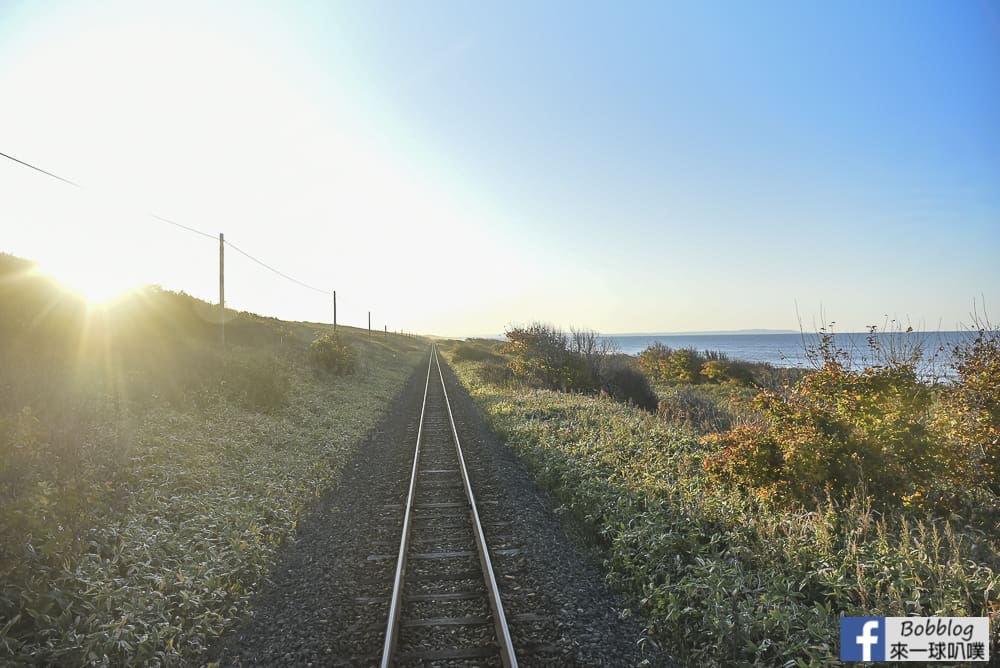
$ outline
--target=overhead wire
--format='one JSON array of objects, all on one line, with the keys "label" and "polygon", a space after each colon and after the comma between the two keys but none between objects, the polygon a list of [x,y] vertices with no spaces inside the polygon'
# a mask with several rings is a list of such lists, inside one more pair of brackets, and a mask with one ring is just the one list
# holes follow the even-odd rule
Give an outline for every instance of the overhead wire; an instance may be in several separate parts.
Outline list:
[{"label": "overhead wire", "polygon": [[199,230],[166,218],[152,212],[148,212],[149,216],[160,221],[194,233],[214,240],[217,239],[216,235]]},{"label": "overhead wire", "polygon": [[318,288],[303,282],[278,270],[246,252],[228,241],[224,241],[225,245],[229,247],[263,267],[276,274],[302,287],[328,295],[332,295],[331,291]]},{"label": "overhead wire", "polygon": [[[285,279],[302,287],[327,295],[333,295],[331,291],[315,287],[280,271],[228,241],[224,241],[225,245],[268,270]],[[84,189],[80,184],[0,151],[0,156],[22,165],[77,188]],[[218,238],[217,236],[164,217],[152,212],[148,212],[149,216],[159,221],[214,240]]]},{"label": "overhead wire", "polygon": [[0,152],[0,156],[8,159],[63,182],[78,188],[83,189],[81,185],[73,181],[57,175],[53,173],[40,168],[36,166],[4,153]]}]

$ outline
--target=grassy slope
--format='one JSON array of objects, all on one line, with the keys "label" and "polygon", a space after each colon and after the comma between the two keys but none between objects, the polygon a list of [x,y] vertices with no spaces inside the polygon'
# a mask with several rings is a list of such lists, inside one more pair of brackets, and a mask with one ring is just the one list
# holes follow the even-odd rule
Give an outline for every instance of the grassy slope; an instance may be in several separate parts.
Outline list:
[{"label": "grassy slope", "polygon": [[650,614],[651,634],[687,665],[780,665],[791,659],[803,665],[838,664],[838,615],[997,615],[1000,610],[1000,536],[996,530],[964,526],[961,518],[937,519],[879,515],[860,502],[845,508],[828,505],[815,512],[779,510],[762,501],[712,490],[705,482],[701,465],[705,447],[690,430],[673,427],[651,415],[604,399],[492,385],[483,380],[482,362],[458,362],[454,368],[496,428],[571,516],[590,530],[605,548],[611,580],[633,596],[636,605]]},{"label": "grassy slope", "polygon": [[[293,537],[297,516],[336,480],[340,468],[424,354],[425,342],[396,336],[368,338],[358,330],[340,328],[357,355],[358,371],[336,379],[313,371],[307,347],[321,327],[239,315],[228,327],[231,344],[224,355],[219,352],[214,328],[191,314],[208,306],[184,296],[150,290],[139,303],[121,307],[87,342],[78,332],[87,318],[80,304],[37,281],[13,276],[25,267],[0,260],[0,308],[7,327],[0,327],[2,376],[0,384],[0,556],[0,663],[18,659],[63,664],[94,663],[189,663],[246,611],[249,598],[261,587],[282,541]],[[158,310],[171,313],[155,327],[144,327]]]}]

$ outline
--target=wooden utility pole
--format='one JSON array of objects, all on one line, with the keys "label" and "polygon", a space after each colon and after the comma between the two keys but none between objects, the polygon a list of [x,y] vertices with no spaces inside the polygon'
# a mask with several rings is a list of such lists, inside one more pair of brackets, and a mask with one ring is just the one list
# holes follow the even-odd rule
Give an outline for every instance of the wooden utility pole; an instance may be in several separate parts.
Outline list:
[{"label": "wooden utility pole", "polygon": [[384,333],[387,337],[387,325],[384,325]]},{"label": "wooden utility pole", "polygon": [[336,289],[333,292],[333,327],[335,333],[337,329],[337,308]]},{"label": "wooden utility pole", "polygon": [[219,305],[220,333],[221,345],[225,348],[225,293],[224,270],[224,234],[220,232],[219,237]]},{"label": "wooden utility pole", "polygon": [[368,315],[368,336],[370,339],[371,335],[371,313],[369,310]]}]

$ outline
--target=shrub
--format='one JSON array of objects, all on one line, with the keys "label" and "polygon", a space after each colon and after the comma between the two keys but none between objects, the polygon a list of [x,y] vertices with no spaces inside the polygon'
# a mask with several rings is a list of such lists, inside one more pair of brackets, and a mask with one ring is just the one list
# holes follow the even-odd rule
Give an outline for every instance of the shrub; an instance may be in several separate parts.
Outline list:
[{"label": "shrub", "polygon": [[[507,332],[508,341],[500,350],[511,357],[509,364],[513,377],[536,387],[591,394],[602,392],[623,403],[631,403],[651,412],[656,409],[657,399],[646,376],[634,367],[630,357],[615,354],[613,344],[591,330],[571,330],[571,337],[552,326],[536,323],[530,326],[513,328]],[[483,377],[488,382],[502,386],[504,382],[494,382]],[[496,371],[488,371],[497,381]]]},{"label": "shrub", "polygon": [[940,447],[928,425],[933,395],[930,387],[920,382],[912,364],[852,371],[843,365],[839,357],[829,356],[823,368],[809,375],[787,394],[763,390],[755,399],[755,405],[765,418],[762,423],[735,427],[726,433],[707,436],[704,441],[717,449],[705,459],[705,469],[718,482],[753,488],[812,506],[824,490],[842,499],[859,487],[884,504],[916,503],[941,490],[938,481],[951,466],[950,454]]},{"label": "shrub", "polygon": [[671,348],[657,341],[652,344],[639,354],[638,361],[640,369],[646,373],[648,377],[654,381],[663,381],[663,370],[672,352]]},{"label": "shrub", "polygon": [[523,327],[513,327],[505,333],[508,340],[502,348],[502,352],[511,356],[510,366],[514,374],[521,379],[550,388],[568,389],[572,384],[571,372],[568,368],[569,357],[567,349],[567,337],[562,331],[550,326],[538,323]]},{"label": "shrub", "polygon": [[674,350],[656,341],[639,355],[640,366],[649,376],[653,380],[659,382],[682,383],[694,383],[701,382],[705,379],[700,375],[702,365],[706,360],[693,349],[689,348],[678,349]]},{"label": "shrub", "polygon": [[604,366],[601,371],[601,389],[616,400],[625,403],[630,403],[647,411],[655,411],[657,407],[657,397],[650,386],[648,378],[639,370],[627,364],[621,363],[612,363]]},{"label": "shrub", "polygon": [[658,342],[654,342],[638,356],[639,366],[654,383],[677,383],[694,384],[709,383],[741,385],[747,386],[755,384],[755,372],[761,372],[770,381],[774,375],[773,368],[767,365],[728,359],[724,352],[707,350],[700,353],[692,348],[672,349]]},{"label": "shrub", "polygon": [[983,485],[994,494],[1000,495],[1000,330],[979,330],[975,337],[955,347],[953,351],[953,363],[958,382],[944,390],[944,395],[936,422],[949,446],[960,453],[961,469],[956,472],[959,478],[974,484]]},{"label": "shrub", "polygon": [[701,367],[699,374],[709,382],[739,385],[753,385],[754,379],[748,364],[721,359],[705,361]]},{"label": "shrub", "polygon": [[593,368],[582,355],[572,352],[568,349],[569,339],[563,331],[549,325],[535,323],[529,326],[512,328],[505,333],[508,339],[500,351],[511,356],[510,366],[515,376],[530,384],[550,389],[569,391],[589,392],[596,389],[596,381]]},{"label": "shrub", "polygon": [[310,356],[314,365],[323,371],[335,375],[344,375],[353,373],[356,367],[356,360],[353,350],[350,345],[335,333],[328,332],[319,336],[310,346]]},{"label": "shrub", "polygon": [[700,373],[703,361],[694,349],[686,348],[675,350],[671,353],[661,371],[664,375],[664,380],[685,383],[696,383],[702,380]]}]

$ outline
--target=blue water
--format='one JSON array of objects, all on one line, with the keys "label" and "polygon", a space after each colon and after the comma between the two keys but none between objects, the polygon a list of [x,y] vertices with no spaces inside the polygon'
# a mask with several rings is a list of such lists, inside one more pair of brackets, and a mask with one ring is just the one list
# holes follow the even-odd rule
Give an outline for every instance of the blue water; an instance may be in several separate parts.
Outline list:
[{"label": "blue water", "polygon": [[[616,343],[622,353],[633,355],[638,354],[657,341],[673,349],[684,348],[693,348],[699,352],[707,350],[722,352],[731,359],[768,363],[774,366],[811,366],[805,352],[807,346],[816,347],[819,337],[815,334],[785,333],[765,334],[723,334],[687,335],[679,334],[616,336],[604,337]],[[911,333],[880,334],[880,343],[885,348],[892,346],[897,349],[918,344],[922,346],[924,358],[928,359],[943,346],[946,352],[939,354],[938,364],[945,364],[954,345],[970,336],[968,332],[944,332],[936,333],[915,332]],[[838,347],[849,352],[855,363],[866,364],[871,357],[866,333],[838,333],[834,336]]]}]

